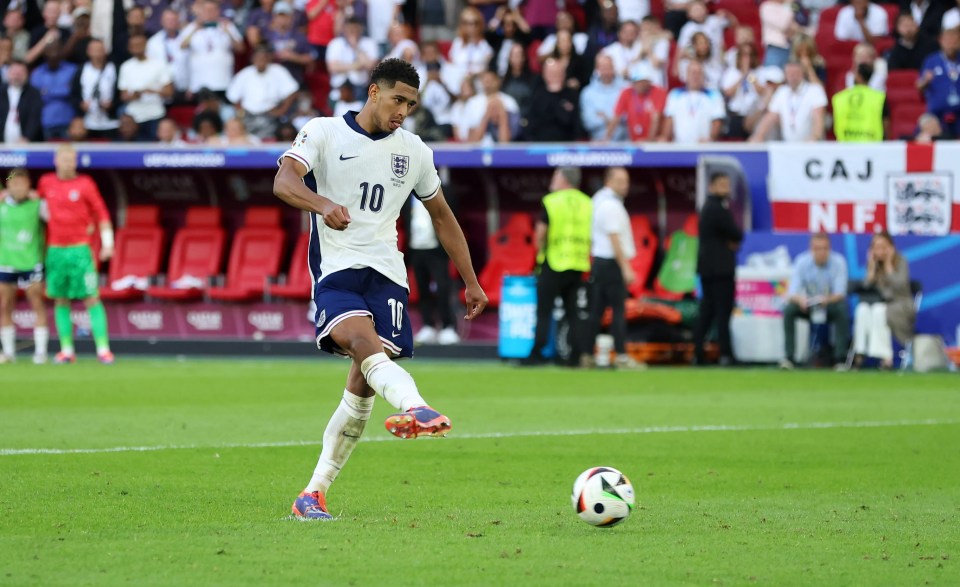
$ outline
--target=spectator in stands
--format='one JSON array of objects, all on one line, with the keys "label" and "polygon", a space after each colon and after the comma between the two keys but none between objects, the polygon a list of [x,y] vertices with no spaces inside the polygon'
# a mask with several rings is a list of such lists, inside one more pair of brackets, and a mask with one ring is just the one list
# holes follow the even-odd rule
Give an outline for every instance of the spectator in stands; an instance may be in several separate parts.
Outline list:
[{"label": "spectator in stands", "polygon": [[132,116],[138,124],[142,140],[152,140],[156,135],[156,129],[159,122],[166,114],[165,100],[172,97],[174,91],[170,70],[165,62],[148,59],[146,53],[146,37],[142,34],[136,34],[129,39],[128,49],[132,57],[120,66],[117,87],[120,92],[120,100],[125,105],[124,112]]},{"label": "spectator in stands", "polygon": [[614,342],[613,347],[616,354],[613,366],[623,369],[636,368],[640,366],[626,351],[626,336],[627,326],[625,312],[627,289],[637,278],[631,263],[636,251],[630,217],[623,203],[629,193],[630,181],[629,173],[625,167],[610,167],[604,173],[604,185],[592,198],[591,254],[592,260],[589,301],[590,305],[590,321],[586,331],[584,354],[580,358],[580,367],[592,367],[597,363],[590,351],[602,325],[602,318],[607,308],[611,308],[612,318],[609,330]]},{"label": "spectator in stands", "polygon": [[807,35],[797,35],[794,40],[790,60],[799,63],[803,70],[804,79],[810,83],[814,84],[825,85],[827,78],[827,73],[825,60],[819,53],[814,38]]},{"label": "spectator in stands", "polygon": [[752,26],[746,25],[738,25],[735,30],[734,44],[725,51],[723,58],[725,69],[733,68],[737,69],[738,54],[741,46],[745,44],[749,44],[756,48],[757,46],[757,40]]},{"label": "spectator in stands", "polygon": [[653,71],[652,83],[662,87],[667,87],[667,69],[670,57],[670,34],[663,30],[657,18],[649,15],[640,20],[639,31],[639,50],[636,58],[638,63],[648,63]]},{"label": "spectator in stands", "polygon": [[871,66],[872,76],[868,81],[868,85],[875,90],[882,92],[886,92],[886,83],[888,75],[887,68],[887,63],[882,57],[878,57],[876,50],[873,46],[866,43],[858,43],[854,48],[853,52],[851,70],[846,73],[845,78],[845,87],[849,88],[854,85],[856,72],[859,66],[863,64],[867,64]]},{"label": "spectator in stands", "polygon": [[13,44],[12,40],[8,38],[0,37],[0,83],[6,83],[7,79],[7,71],[10,65],[13,60],[12,56],[13,50]]},{"label": "spectator in stands", "polygon": [[290,123],[297,129],[301,128],[313,118],[320,116],[320,114],[315,107],[313,103],[313,97],[310,91],[302,91],[297,94],[295,102],[295,108],[289,117]]},{"label": "spectator in stands", "polygon": [[746,43],[739,47],[736,67],[727,69],[724,73],[720,86],[723,94],[727,101],[728,117],[728,125],[726,135],[731,138],[744,139],[749,137],[745,122],[748,116],[755,111],[760,101],[762,89],[762,83],[758,76],[759,57],[754,44]]},{"label": "spectator in stands", "polygon": [[43,141],[42,110],[42,97],[38,89],[28,83],[28,69],[26,63],[14,60],[9,66],[7,72],[7,82],[0,86],[0,139],[7,145],[31,142]]},{"label": "spectator in stands", "polygon": [[[777,90],[784,83],[784,71],[776,66],[767,66],[758,68],[757,73],[759,100],[752,112],[744,118],[744,129],[749,136],[753,134],[761,121],[769,111],[769,107]],[[779,125],[774,125],[766,134],[767,140],[776,141],[781,139]]]},{"label": "spectator in stands", "polygon": [[189,53],[190,72],[189,76],[190,84],[187,98],[191,99],[202,88],[206,88],[223,97],[234,73],[234,53],[244,51],[243,37],[234,24],[220,15],[220,5],[214,0],[200,0],[197,20],[185,27],[181,34],[181,47]]},{"label": "spectator in stands", "polygon": [[[960,27],[960,6],[955,6],[945,12],[942,19],[940,32]],[[960,5],[960,0],[956,3]]]},{"label": "spectator in stands", "polygon": [[332,88],[337,88],[349,81],[353,86],[356,95],[366,96],[370,72],[379,59],[379,49],[374,41],[368,37],[362,36],[363,22],[355,18],[349,18],[344,25],[342,35],[335,38],[329,44],[326,54],[326,63],[330,76],[330,83]]},{"label": "spectator in stands", "polygon": [[789,61],[792,39],[800,29],[796,21],[793,6],[791,0],[766,0],[761,3],[759,11],[763,44],[765,48],[764,65],[773,65],[782,67]]},{"label": "spectator in stands", "polygon": [[84,123],[84,119],[80,116],[73,118],[68,126],[66,138],[69,142],[84,142],[88,140],[88,133]]},{"label": "spectator in stands", "polygon": [[208,138],[206,142],[208,145],[231,146],[252,146],[261,144],[260,139],[254,135],[248,133],[243,121],[238,118],[234,118],[225,122],[222,135],[215,135]]},{"label": "spectator in stands", "polygon": [[641,46],[638,41],[639,33],[639,28],[637,24],[631,21],[620,23],[616,42],[603,48],[601,53],[609,56],[613,61],[617,75],[626,78],[629,73],[629,69],[633,63],[639,59]]},{"label": "spectator in stands", "polygon": [[66,134],[69,123],[77,115],[72,94],[73,80],[78,70],[77,65],[61,62],[62,53],[60,41],[55,39],[46,46],[44,53],[45,62],[35,69],[31,75],[31,85],[40,91],[43,103],[42,122],[45,140],[60,139],[66,138]]},{"label": "spectator in stands", "polygon": [[381,54],[385,53],[388,39],[388,32],[391,26],[400,22],[401,10],[407,0],[367,0],[367,15],[366,30],[367,36],[371,38],[377,43]]},{"label": "spectator in stands", "polygon": [[688,10],[691,0],[665,0],[664,5],[665,10],[664,19],[664,28],[669,31],[674,38],[678,38],[683,28],[688,20]]},{"label": "spectator in stands", "polygon": [[577,54],[574,48],[571,34],[564,29],[557,32],[555,47],[551,54],[552,58],[564,65],[565,73],[565,82],[567,86],[578,91],[588,83],[593,72],[591,65],[581,55]]},{"label": "spectator in stands", "polygon": [[902,70],[906,69],[917,70],[921,69],[924,59],[937,51],[936,34],[932,38],[919,34],[919,29],[913,16],[908,13],[901,13],[896,22],[896,30],[897,36],[896,43],[889,54],[887,62],[889,70]]},{"label": "spectator in stands", "polygon": [[158,123],[157,132],[157,140],[160,144],[172,147],[182,147],[186,146],[186,142],[182,139],[180,129],[175,121],[169,118],[165,118]]},{"label": "spectator in stands", "polygon": [[848,276],[847,265],[842,255],[832,252],[829,237],[822,232],[812,236],[810,240],[810,250],[801,254],[795,259],[787,294],[788,299],[784,312],[785,356],[780,365],[782,369],[792,369],[795,356],[795,321],[800,318],[809,320],[812,325],[828,323],[834,325],[834,359],[836,364],[844,363],[849,344],[850,328],[846,297]]},{"label": "spectator in stands", "polygon": [[893,365],[892,333],[903,346],[912,340],[915,332],[916,311],[911,287],[908,261],[897,251],[891,236],[886,232],[874,233],[868,253],[866,275],[863,282],[865,286],[877,290],[873,301],[862,298],[855,309],[854,332],[854,368],[860,368],[865,357],[880,359],[881,369],[890,369]]},{"label": "spectator in stands", "polygon": [[129,114],[124,113],[119,118],[119,124],[117,132],[114,138],[114,142],[126,143],[141,142],[143,141],[139,126],[133,117]]},{"label": "spectator in stands", "polygon": [[709,15],[705,2],[701,0],[692,0],[688,6],[688,20],[681,30],[677,40],[677,47],[678,57],[693,45],[694,35],[699,32],[706,35],[712,47],[711,54],[715,60],[721,61],[724,50],[724,32],[727,27],[735,27],[738,23],[736,18],[728,11],[724,9],[717,10],[715,14]]},{"label": "spectator in stands", "polygon": [[924,93],[928,111],[938,117],[945,131],[953,137],[960,136],[960,53],[960,29],[945,29],[940,36],[941,51],[928,56],[924,62],[918,82],[918,89]]},{"label": "spectator in stands", "polygon": [[449,114],[452,127],[454,140],[461,142],[465,142],[469,140],[470,126],[467,124],[466,113],[467,102],[477,94],[473,77],[469,76],[461,81],[459,93],[453,103],[450,107]]},{"label": "spectator in stands", "polygon": [[572,15],[566,10],[562,10],[557,13],[556,20],[556,31],[547,35],[537,50],[537,55],[541,62],[554,55],[552,55],[557,45],[557,35],[562,31],[570,32],[573,48],[576,54],[582,56],[586,54],[589,37],[586,33],[576,31],[576,22]]},{"label": "spectator in stands", "polygon": [[883,37],[889,35],[888,14],[884,9],[868,0],[850,0],[850,4],[844,7],[838,12],[834,30],[834,38],[839,41],[858,41],[873,44],[876,37]]},{"label": "spectator in stands", "polygon": [[407,257],[415,279],[420,298],[419,304],[424,324],[414,337],[415,344],[433,344],[450,345],[460,343],[460,338],[456,329],[456,321],[451,300],[453,289],[449,271],[449,258],[439,242],[429,213],[419,199],[410,196],[408,206],[409,214],[404,214],[404,218],[409,221],[407,233],[409,235]]},{"label": "spectator in stands", "polygon": [[835,94],[832,99],[832,105],[834,120],[834,132],[838,142],[879,142],[889,135],[890,114],[884,93],[870,87],[867,82],[873,74],[871,63],[860,63],[857,67],[853,86]]},{"label": "spectator in stands", "polygon": [[148,38],[158,32],[162,29],[162,13],[169,8],[172,0],[134,0],[134,4],[138,6],[142,9],[144,16],[144,31]]},{"label": "spectator in stands", "polygon": [[270,27],[263,35],[265,40],[274,49],[274,59],[288,70],[302,87],[305,83],[305,67],[312,63],[315,57],[313,51],[304,34],[294,28],[294,10],[292,5],[285,0],[281,0],[273,6],[273,17]]},{"label": "spectator in stands", "polygon": [[609,119],[606,131],[607,140],[618,140],[616,132],[625,125],[629,140],[634,142],[657,140],[661,133],[667,94],[663,88],[653,84],[654,72],[649,64],[641,62],[632,67],[630,78],[632,85],[622,90],[613,109],[613,116]]},{"label": "spectator in stands", "polygon": [[487,31],[485,37],[493,51],[492,66],[501,77],[505,76],[509,65],[509,55],[513,46],[518,45],[525,48],[530,42],[530,28],[524,19],[519,9],[511,9],[505,5],[499,7],[493,18],[488,22]]},{"label": "spectator in stands", "polygon": [[451,28],[448,24],[448,18],[456,14],[457,4],[454,0],[424,0],[416,3],[419,10],[420,40],[424,43],[452,39]]},{"label": "spectator in stands", "polygon": [[[900,16],[909,15],[918,27],[919,31],[919,37],[924,39],[931,44],[935,44],[942,25],[944,15],[947,10],[946,3],[933,0],[900,0],[901,7]],[[900,34],[898,29],[897,34]]]},{"label": "spectator in stands", "polygon": [[527,140],[538,142],[560,142],[577,140],[579,133],[578,92],[565,84],[563,64],[550,58],[544,63],[542,75],[543,83],[534,91],[531,110],[528,117]]},{"label": "spectator in stands", "polygon": [[126,28],[121,28],[114,33],[113,38],[113,43],[112,47],[111,60],[119,66],[131,58],[131,55],[128,50],[129,44],[129,39],[137,35],[149,36],[144,25],[146,21],[144,9],[135,5],[126,12]]},{"label": "spectator in stands", "polygon": [[108,61],[106,49],[102,41],[94,38],[87,46],[88,61],[84,64],[75,80],[74,94],[80,97],[80,109],[83,114],[82,120],[89,135],[96,138],[109,138],[118,127],[120,123],[115,119],[116,93],[118,76],[116,66]]},{"label": "spectator in stands", "polygon": [[595,73],[592,81],[580,92],[579,101],[582,126],[592,141],[612,140],[621,141],[626,139],[627,135],[626,130],[615,112],[620,96],[626,85],[625,81],[616,74],[612,59],[607,55],[599,54],[595,60]]},{"label": "spectator in stands", "polygon": [[664,112],[664,123],[661,137],[662,141],[690,144],[715,141],[719,138],[726,112],[722,96],[717,90],[705,89],[704,67],[697,61],[691,61],[686,70],[687,74],[686,87],[672,89],[668,95]]},{"label": "spectator in stands", "polygon": [[793,62],[787,64],[785,71],[786,84],[777,89],[772,98],[769,108],[751,137],[751,142],[763,142],[772,128],[778,126],[783,141],[791,142],[824,140],[825,132],[825,114],[827,103],[827,98],[822,86],[804,80],[804,71],[801,65]]},{"label": "spectator in stands", "polygon": [[355,94],[351,83],[346,83],[339,88],[339,97],[333,109],[333,117],[344,117],[349,111],[358,112],[363,106],[365,99],[361,99],[361,97]]},{"label": "spectator in stands", "polygon": [[338,13],[337,0],[308,0],[306,7],[306,15],[307,21],[306,36],[315,53],[318,62],[324,64],[326,60],[326,50],[335,35],[336,18]]},{"label": "spectator in stands", "polygon": [[[922,144],[929,144],[935,141],[945,138],[939,119],[935,115],[928,113],[923,113],[918,120],[918,131],[915,137],[911,138],[914,142]],[[897,137],[909,140],[911,137]]]},{"label": "spectator in stands", "polygon": [[181,47],[181,43],[179,39],[180,31],[180,21],[177,11],[170,9],[165,9],[162,13],[160,21],[162,29],[149,38],[147,43],[146,54],[149,59],[166,63],[171,72],[176,94],[181,95],[189,90],[189,78],[190,70],[187,51]]},{"label": "spectator in stands", "polygon": [[245,38],[249,46],[253,47],[257,47],[265,42],[264,35],[269,28],[274,14],[275,0],[259,0],[256,6],[250,10],[247,18],[245,30]]},{"label": "spectator in stands", "polygon": [[65,43],[62,50],[65,60],[80,66],[86,61],[87,55],[87,46],[93,38],[90,29],[90,9],[83,7],[75,9],[72,14],[73,18],[73,23],[70,35]]},{"label": "spectator in stands", "polygon": [[539,82],[538,77],[532,71],[529,66],[527,54],[523,46],[516,44],[511,49],[508,62],[508,72],[503,76],[502,91],[515,99],[518,104],[520,111],[521,126],[519,139],[525,140],[524,134],[530,111],[533,106],[533,94]]},{"label": "spectator in stands", "polygon": [[272,137],[275,133],[281,117],[285,117],[289,110],[300,86],[286,68],[279,64],[271,63],[272,52],[268,45],[259,45],[254,51],[251,64],[236,74],[227,90],[227,97],[237,108],[237,116],[241,116],[248,131],[261,139]]},{"label": "spectator in stands", "polygon": [[677,76],[686,83],[686,72],[690,63],[697,62],[701,64],[704,74],[704,87],[711,90],[716,90],[720,88],[720,83],[724,72],[722,62],[714,59],[712,46],[706,35],[698,32],[693,37],[691,48],[683,59],[677,62]]},{"label": "spectator in stands", "polygon": [[[543,213],[536,223],[534,240],[537,247],[540,270],[537,280],[537,316],[534,341],[530,354],[521,364],[530,366],[543,364],[542,352],[547,345],[550,333],[555,300],[559,296],[563,300],[565,312],[570,322],[569,344],[571,348],[570,365],[578,365],[584,350],[591,347],[578,315],[577,300],[584,274],[590,270],[592,200],[579,189],[581,181],[581,169],[574,167],[558,167],[553,173],[549,187],[550,193],[543,198]],[[562,86],[561,70],[551,59],[544,64],[545,70],[551,69],[550,78],[555,87]]]},{"label": "spectator in stands", "polygon": [[419,70],[422,65],[420,57],[420,50],[417,44],[413,39],[413,33],[411,27],[404,23],[397,23],[389,28],[387,44],[388,50],[384,58],[398,58],[414,65]]},{"label": "spectator in stands", "polygon": [[468,6],[461,11],[457,36],[452,42],[449,52],[450,65],[454,72],[461,77],[477,75],[488,69],[491,60],[493,56],[493,50],[484,38],[484,20],[480,11],[472,6]]},{"label": "spectator in stands", "polygon": [[220,134],[223,130],[224,125],[223,121],[217,112],[212,110],[206,110],[198,113],[194,118],[192,125],[192,132],[189,138],[194,143],[205,143]]},{"label": "spectator in stands", "polygon": [[55,42],[65,42],[70,36],[69,29],[60,27],[58,23],[60,16],[60,1],[50,0],[43,4],[42,15],[43,23],[32,29],[30,41],[31,47],[26,56],[26,62],[32,66],[45,56],[47,47]]},{"label": "spectator in stands", "polygon": [[515,100],[510,96],[501,92],[501,82],[499,76],[494,72],[488,71],[480,74],[481,93],[473,97],[466,103],[464,115],[465,119],[464,124],[469,128],[468,141],[473,142],[486,142],[509,143],[516,134],[519,127],[519,107]]},{"label": "spectator in stands", "polygon": [[207,111],[216,113],[222,122],[235,117],[235,110],[232,105],[221,100],[217,94],[206,88],[202,88],[197,94],[197,108],[195,114]]},{"label": "spectator in stands", "polygon": [[619,29],[620,25],[617,6],[613,0],[600,0],[600,17],[598,21],[591,25],[588,29],[588,57],[597,53],[617,41],[619,34]]},{"label": "spectator in stands", "polygon": [[420,95],[422,108],[429,111],[435,125],[441,128],[447,139],[454,133],[451,124],[451,107],[454,101],[455,97],[441,80],[440,73],[440,64],[436,61],[426,62],[426,69],[422,84],[423,84]]},{"label": "spectator in stands", "polygon": [[29,32],[24,29],[24,20],[23,13],[18,9],[8,9],[5,14],[3,21],[4,31],[2,36],[12,41],[12,59],[17,60],[21,60],[25,59],[31,46],[31,37]]},{"label": "spectator in stands", "polygon": [[694,364],[705,365],[704,344],[708,332],[715,324],[720,352],[720,366],[731,366],[734,362],[730,331],[730,319],[734,308],[735,290],[736,253],[743,239],[743,232],[736,222],[729,208],[729,199],[731,195],[730,177],[724,173],[715,173],[709,178],[708,196],[699,212],[697,273],[700,277],[702,292],[694,335]]}]

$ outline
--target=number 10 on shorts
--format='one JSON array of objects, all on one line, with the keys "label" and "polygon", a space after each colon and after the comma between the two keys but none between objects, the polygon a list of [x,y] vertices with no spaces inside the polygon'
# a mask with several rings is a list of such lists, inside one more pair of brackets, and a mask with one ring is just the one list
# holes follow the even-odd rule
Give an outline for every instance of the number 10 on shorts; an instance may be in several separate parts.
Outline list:
[{"label": "number 10 on shorts", "polygon": [[391,313],[391,319],[393,328],[399,331],[402,329],[402,325],[404,305],[402,302],[390,297],[387,302],[390,307]]}]

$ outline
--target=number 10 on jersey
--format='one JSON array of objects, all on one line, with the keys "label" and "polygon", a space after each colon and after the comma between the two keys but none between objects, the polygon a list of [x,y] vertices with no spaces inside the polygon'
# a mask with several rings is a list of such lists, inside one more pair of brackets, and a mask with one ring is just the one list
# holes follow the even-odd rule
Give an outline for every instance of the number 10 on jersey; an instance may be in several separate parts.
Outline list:
[{"label": "number 10 on jersey", "polygon": [[369,194],[369,209],[373,212],[379,212],[382,207],[384,192],[384,187],[380,184],[373,184],[372,189],[367,181],[360,184],[360,189],[362,190],[360,206],[360,210],[366,210],[368,203],[368,192]]}]

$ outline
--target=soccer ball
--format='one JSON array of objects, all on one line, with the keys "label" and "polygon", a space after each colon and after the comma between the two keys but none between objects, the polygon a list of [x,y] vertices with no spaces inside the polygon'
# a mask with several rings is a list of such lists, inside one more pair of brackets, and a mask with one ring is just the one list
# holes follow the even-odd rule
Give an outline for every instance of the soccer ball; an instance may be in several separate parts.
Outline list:
[{"label": "soccer ball", "polygon": [[632,484],[619,470],[609,467],[594,467],[583,472],[575,481],[571,498],[573,507],[579,518],[591,525],[599,527],[612,527],[625,520],[633,509],[635,504],[635,496]]}]

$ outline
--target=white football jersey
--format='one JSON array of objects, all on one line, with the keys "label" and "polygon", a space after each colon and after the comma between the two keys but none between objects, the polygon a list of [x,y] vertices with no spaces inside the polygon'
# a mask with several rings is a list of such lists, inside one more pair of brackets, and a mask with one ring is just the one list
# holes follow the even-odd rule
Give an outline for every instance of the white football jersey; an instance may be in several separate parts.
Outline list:
[{"label": "white football jersey", "polygon": [[423,201],[431,199],[439,192],[440,180],[434,163],[432,150],[416,135],[401,128],[391,133],[369,134],[355,121],[356,112],[350,112],[342,117],[314,118],[305,125],[283,157],[291,157],[304,165],[316,180],[317,193],[348,209],[351,221],[346,230],[338,231],[326,227],[320,215],[313,215],[310,262],[316,284],[326,276],[342,269],[370,267],[403,287],[407,287],[407,275],[402,254],[398,250],[396,223],[404,203],[412,195]]}]

